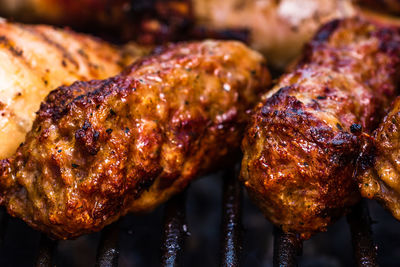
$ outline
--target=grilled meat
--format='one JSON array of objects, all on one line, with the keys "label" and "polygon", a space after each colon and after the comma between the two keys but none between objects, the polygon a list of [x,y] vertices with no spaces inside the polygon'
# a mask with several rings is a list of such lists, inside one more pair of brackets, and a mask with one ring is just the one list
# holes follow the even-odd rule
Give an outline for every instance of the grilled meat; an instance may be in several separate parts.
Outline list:
[{"label": "grilled meat", "polygon": [[57,29],[49,26],[31,26],[1,21],[0,26],[0,79],[1,83],[0,94],[0,160],[14,154],[18,146],[24,139],[26,134],[31,128],[33,120],[41,102],[52,89],[62,85],[68,85],[78,80],[104,79],[118,74],[124,66],[133,62],[135,57],[142,53],[138,50],[119,49],[97,39],[70,31]]},{"label": "grilled meat", "polygon": [[156,0],[149,1],[143,0],[136,1],[126,0],[113,1],[109,0],[82,0],[77,2],[61,0],[20,0],[16,3],[12,0],[3,0],[4,3],[0,9],[0,14],[28,21],[52,22],[64,25],[72,25],[78,27],[92,23],[97,27],[113,29],[113,34],[118,33],[126,40],[135,39],[143,43],[149,43],[208,37],[224,39],[234,39],[247,40],[250,45],[264,54],[272,65],[281,68],[300,53],[303,46],[312,36],[319,26],[335,18],[344,18],[355,14],[355,9],[350,0],[283,0],[279,1],[273,0]]},{"label": "grilled meat", "polygon": [[372,137],[364,136],[363,150],[358,163],[357,171],[355,175],[359,182],[359,188],[363,197],[377,200],[387,208],[393,215],[396,219],[400,220],[400,141],[400,97],[393,103],[393,108],[385,118],[377,130],[375,130]]},{"label": "grilled meat", "polygon": [[347,208],[355,204],[360,198],[357,185],[352,177],[356,159],[360,151],[359,138],[360,131],[370,132],[382,117],[385,109],[396,92],[400,65],[400,33],[398,28],[383,26],[358,18],[335,20],[322,27],[307,47],[302,58],[291,72],[282,76],[272,91],[264,96],[262,102],[257,105],[246,133],[242,145],[244,156],[242,163],[241,178],[253,199],[272,222],[287,231],[299,232],[305,238],[318,231],[325,230],[328,225],[346,212]]},{"label": "grilled meat", "polygon": [[198,43],[191,43],[175,45],[136,63],[119,75],[109,79],[75,83],[69,87],[62,87],[50,93],[41,107],[31,130],[15,155],[0,163],[0,202],[6,206],[9,213],[22,219],[32,226],[56,238],[71,238],[86,233],[96,231],[129,212],[149,211],[176,193],[184,189],[193,178],[235,158],[247,118],[246,111],[256,103],[260,90],[269,86],[270,78],[261,55],[236,42],[205,41]]}]

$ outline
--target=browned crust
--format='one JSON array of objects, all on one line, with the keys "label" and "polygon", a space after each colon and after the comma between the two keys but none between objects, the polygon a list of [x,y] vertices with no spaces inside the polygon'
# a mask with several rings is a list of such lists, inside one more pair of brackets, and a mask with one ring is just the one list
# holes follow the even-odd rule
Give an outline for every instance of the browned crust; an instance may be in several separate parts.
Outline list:
[{"label": "browned crust", "polygon": [[128,212],[139,212],[151,210],[174,194],[183,190],[192,179],[219,166],[236,157],[243,129],[247,120],[246,111],[258,100],[258,93],[269,85],[270,78],[262,56],[237,42],[206,41],[173,45],[137,62],[118,76],[105,80],[75,83],[68,87],[61,87],[50,93],[41,106],[33,126],[24,143],[13,157],[1,162],[0,177],[1,199],[10,214],[20,217],[32,226],[56,238],[71,238],[100,229]]},{"label": "browned crust", "polygon": [[348,208],[355,204],[360,198],[356,183],[352,178],[355,162],[360,150],[360,131],[370,132],[382,117],[397,89],[400,57],[399,32],[398,28],[384,26],[358,18],[342,20],[335,20],[322,27],[305,49],[302,57],[290,73],[282,76],[272,91],[263,97],[263,101],[256,107],[242,144],[243,156],[241,178],[252,196],[270,221],[286,230],[297,232],[304,238],[309,238],[312,233],[325,230],[328,225],[347,212]]}]

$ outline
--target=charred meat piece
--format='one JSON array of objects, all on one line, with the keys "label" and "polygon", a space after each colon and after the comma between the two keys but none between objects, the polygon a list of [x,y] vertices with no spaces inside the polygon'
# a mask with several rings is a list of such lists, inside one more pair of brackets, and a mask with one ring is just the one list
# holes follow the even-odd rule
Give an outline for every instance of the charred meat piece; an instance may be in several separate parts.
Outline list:
[{"label": "charred meat piece", "polygon": [[87,35],[78,34],[68,30],[57,29],[50,26],[38,25],[34,26],[0,21],[0,81],[1,85],[0,92],[0,160],[8,157],[15,153],[18,146],[24,139],[27,132],[31,129],[33,120],[41,102],[50,91],[62,85],[69,85],[78,80],[104,79],[116,75],[121,72],[123,68],[130,64],[144,52],[138,50],[116,47]]},{"label": "charred meat piece", "polygon": [[236,42],[205,41],[174,45],[152,56],[139,61],[117,76],[109,79],[75,83],[69,87],[62,87],[50,93],[42,104],[32,129],[27,135],[25,142],[14,156],[1,162],[0,179],[1,203],[6,206],[9,213],[22,219],[32,226],[56,238],[73,238],[85,233],[96,231],[127,213],[149,211],[176,193],[184,189],[193,178],[234,159],[248,118],[246,111],[257,102],[259,92],[270,84],[270,77],[261,55]]},{"label": "charred meat piece", "polygon": [[356,174],[359,184],[360,191],[363,197],[377,200],[387,208],[393,215],[396,219],[400,220],[400,97],[393,103],[393,108],[385,118],[378,129],[376,129],[371,137],[365,135],[365,141],[363,144],[363,150],[358,162],[358,166]]},{"label": "charred meat piece", "polygon": [[252,198],[270,220],[285,231],[301,232],[303,238],[307,238],[313,233],[324,230],[335,219],[346,213],[347,209],[361,199],[356,183],[352,177],[356,160],[360,150],[359,134],[363,131],[370,132],[382,117],[397,89],[400,64],[400,32],[398,28],[386,27],[358,18],[333,21],[322,27],[307,47],[302,58],[291,72],[282,76],[272,91],[264,96],[262,101],[256,107],[242,144],[244,155],[242,163],[241,177]]}]

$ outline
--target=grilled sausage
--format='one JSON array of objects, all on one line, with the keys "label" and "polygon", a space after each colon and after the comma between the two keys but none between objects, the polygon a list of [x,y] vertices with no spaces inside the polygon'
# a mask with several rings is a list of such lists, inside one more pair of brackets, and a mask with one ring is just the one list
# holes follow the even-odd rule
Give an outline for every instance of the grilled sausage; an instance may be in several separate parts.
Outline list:
[{"label": "grilled sausage", "polygon": [[193,178],[235,158],[235,153],[239,148],[244,126],[247,121],[246,111],[256,103],[260,91],[268,86],[270,78],[261,55],[236,42],[206,41],[176,45],[136,63],[119,75],[109,79],[75,83],[69,87],[62,87],[52,92],[42,104],[32,128],[25,141],[14,156],[0,163],[0,199],[10,214],[21,218],[34,227],[56,238],[70,238],[98,230],[129,212],[149,211],[176,193],[182,191]]},{"label": "grilled sausage", "polygon": [[400,33],[397,27],[385,26],[358,18],[335,20],[322,27],[307,47],[301,60],[291,72],[282,76],[272,91],[264,96],[262,102],[257,105],[246,133],[242,145],[244,156],[242,163],[241,178],[253,199],[272,222],[287,231],[299,232],[305,238],[318,231],[325,230],[328,225],[343,214],[361,198],[356,183],[352,177],[356,159],[360,151],[360,140],[359,135],[362,129],[367,133],[374,129],[377,123],[383,116],[397,90],[400,61]]}]

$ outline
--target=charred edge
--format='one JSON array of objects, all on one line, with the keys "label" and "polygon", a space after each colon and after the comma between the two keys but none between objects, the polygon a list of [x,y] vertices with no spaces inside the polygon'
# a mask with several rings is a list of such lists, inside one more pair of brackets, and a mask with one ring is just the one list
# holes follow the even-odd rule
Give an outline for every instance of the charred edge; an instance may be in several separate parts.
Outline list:
[{"label": "charred edge", "polygon": [[348,222],[350,226],[353,247],[354,251],[354,255],[356,262],[357,266],[372,266],[370,267],[378,266],[377,259],[377,250],[372,238],[371,221],[366,203],[365,201],[361,201],[359,204],[354,207],[352,211],[347,217]]},{"label": "charred edge", "polygon": [[84,87],[84,82],[76,82],[70,86],[62,86],[50,92],[46,98],[44,102],[42,102],[39,110],[37,113],[41,119],[52,118],[53,122],[55,122],[60,119],[68,113],[68,109],[66,107],[67,104],[74,95],[72,88],[76,88],[80,86]]},{"label": "charred edge", "polygon": [[75,138],[81,149],[85,152],[93,156],[97,154],[99,150],[99,147],[97,142],[98,138],[98,133],[87,120],[86,122],[85,120],[84,124],[81,129],[80,129],[75,132]]},{"label": "charred edge", "polygon": [[273,262],[273,266],[286,266],[291,267],[297,266],[297,256],[300,256],[302,253],[302,242],[298,234],[290,233],[284,233],[280,228],[274,227],[274,245]]},{"label": "charred edge", "polygon": [[374,166],[376,159],[377,150],[374,138],[364,133],[360,134],[358,138],[360,145],[361,151],[356,161],[356,166],[353,177],[357,179],[357,177],[361,175],[368,169]]},{"label": "charred edge", "polygon": [[[292,86],[286,86],[279,89],[276,93],[266,100],[261,110],[261,113],[265,115],[266,114],[273,109],[270,108],[273,106],[279,105],[280,103],[285,101],[290,102],[290,100],[295,101],[298,100],[294,97],[289,95],[290,91],[295,87],[291,85]],[[297,101],[297,104],[301,106],[301,102]]]},{"label": "charred edge", "polygon": [[347,155],[354,155],[355,151],[358,151],[359,143],[355,135],[349,132],[343,131],[342,125],[336,125],[340,132],[333,131],[331,127],[307,111],[305,105],[295,97],[289,95],[290,91],[293,87],[287,86],[282,88],[267,100],[261,108],[260,113],[261,120],[272,120],[276,123],[284,125],[291,128],[296,127],[297,132],[299,123],[308,125],[307,131],[301,131],[305,138],[307,138],[321,147],[328,145],[334,150],[348,148],[352,151],[348,151]]},{"label": "charred edge", "polygon": [[312,57],[314,50],[316,46],[321,45],[329,40],[329,39],[333,34],[339,27],[340,25],[340,21],[339,19],[335,19],[326,24],[322,26],[311,41],[304,46],[302,55],[299,59],[297,65],[298,66],[300,66],[309,62]]},{"label": "charred edge", "polygon": [[154,183],[157,178],[162,172],[162,168],[155,168],[154,170],[150,170],[150,172],[148,172],[144,170],[143,171],[140,176],[141,177],[139,181],[138,180],[137,185],[132,193],[134,197],[134,199],[139,199],[143,192],[149,189]]},{"label": "charred edge", "polygon": [[117,76],[105,80],[92,80],[87,82],[77,81],[69,86],[61,86],[49,93],[44,102],[42,102],[39,110],[37,113],[40,120],[51,118],[54,123],[55,123],[67,114],[73,106],[77,106],[79,108],[86,108],[89,106],[104,104],[106,98],[115,92],[124,92],[131,88],[124,86],[125,77]]},{"label": "charred edge", "polygon": [[161,266],[165,267],[180,266],[181,259],[183,251],[184,241],[187,229],[186,230],[185,214],[186,192],[174,197],[166,203],[166,208],[164,218],[164,233],[162,239],[162,243],[161,248],[162,252],[161,261]]}]

